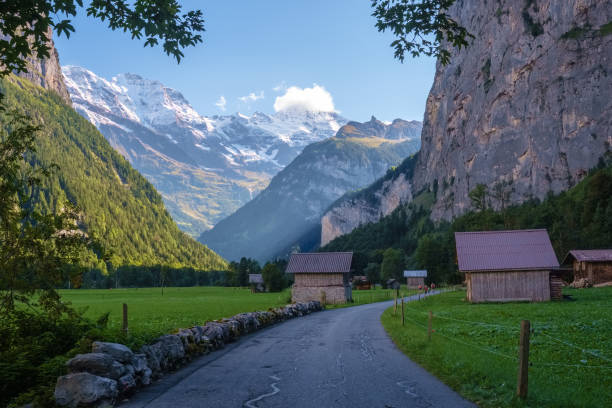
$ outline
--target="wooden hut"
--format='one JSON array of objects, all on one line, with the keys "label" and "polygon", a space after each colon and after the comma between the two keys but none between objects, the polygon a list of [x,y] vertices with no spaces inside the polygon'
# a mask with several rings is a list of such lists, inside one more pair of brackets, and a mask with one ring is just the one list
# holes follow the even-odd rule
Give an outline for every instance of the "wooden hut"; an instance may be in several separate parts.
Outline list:
[{"label": "wooden hut", "polygon": [[322,253],[300,253],[292,254],[289,260],[286,272],[294,275],[294,282],[292,290],[292,302],[300,302],[318,300],[328,304],[345,303],[352,299],[350,280],[350,272],[353,252],[324,252]]},{"label": "wooden hut", "polygon": [[590,284],[595,284],[607,282],[612,282],[612,249],[602,249],[598,250],[573,250],[568,253],[562,265],[571,265],[573,270],[574,278],[574,282],[583,279],[588,280]]},{"label": "wooden hut", "polygon": [[386,281],[386,288],[389,289],[397,290],[401,288],[401,284],[397,279],[391,278]]},{"label": "wooden hut", "polygon": [[404,270],[403,275],[406,279],[407,287],[414,289],[425,285],[425,279],[427,276],[427,270]]},{"label": "wooden hut", "polygon": [[253,293],[258,292],[264,292],[265,290],[265,286],[262,274],[249,274],[249,284]]},{"label": "wooden hut", "polygon": [[559,269],[559,264],[551,244],[547,231],[543,229],[531,230],[470,232],[455,232],[457,258],[459,271],[465,274],[468,301],[473,302],[539,301],[547,301],[551,299],[551,272]]},{"label": "wooden hut", "polygon": [[352,280],[352,285],[353,289],[358,290],[370,290],[371,288],[371,284],[367,277],[368,276],[354,276]]}]

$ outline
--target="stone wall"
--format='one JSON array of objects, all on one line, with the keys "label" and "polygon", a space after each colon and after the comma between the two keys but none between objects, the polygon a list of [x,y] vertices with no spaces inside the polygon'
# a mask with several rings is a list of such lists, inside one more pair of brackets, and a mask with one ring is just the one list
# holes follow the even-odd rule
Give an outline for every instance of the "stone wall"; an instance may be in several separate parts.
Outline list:
[{"label": "stone wall", "polygon": [[239,314],[230,318],[209,322],[202,326],[196,326],[189,329],[180,329],[177,333],[162,336],[151,344],[143,346],[138,352],[134,352],[125,345],[105,342],[93,342],[91,353],[77,355],[66,363],[70,373],[58,378],[55,390],[55,399],[58,405],[70,407],[89,407],[112,406],[118,401],[134,393],[138,388],[149,385],[152,381],[185,364],[195,357],[221,348],[227,343],[235,340],[241,336],[272,324],[324,309],[320,302],[312,301],[305,303],[297,303],[266,311]]}]

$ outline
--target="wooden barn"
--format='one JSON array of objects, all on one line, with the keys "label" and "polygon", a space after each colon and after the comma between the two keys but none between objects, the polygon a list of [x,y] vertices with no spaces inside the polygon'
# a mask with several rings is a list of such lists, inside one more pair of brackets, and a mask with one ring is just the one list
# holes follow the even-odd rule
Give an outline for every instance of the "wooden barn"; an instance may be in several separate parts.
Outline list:
[{"label": "wooden barn", "polygon": [[551,300],[551,275],[560,267],[551,244],[547,231],[543,229],[526,230],[471,232],[455,232],[457,258],[459,271],[465,274],[468,301],[473,302],[542,301]]},{"label": "wooden barn", "polygon": [[318,300],[330,304],[345,303],[352,299],[350,275],[353,252],[328,252],[326,253],[300,253],[292,254],[289,260],[286,272],[294,275],[294,282],[292,290],[292,302],[300,302]]},{"label": "wooden barn", "polygon": [[598,250],[573,250],[568,253],[562,265],[571,265],[573,270],[574,280],[587,279],[591,284],[595,284],[607,282],[612,282],[612,249],[602,249]]},{"label": "wooden barn", "polygon": [[425,285],[425,279],[427,276],[427,270],[404,270],[403,275],[406,279],[406,283],[408,288],[414,289]]},{"label": "wooden barn", "polygon": [[352,285],[353,289],[358,290],[370,290],[372,287],[371,283],[368,279],[367,276],[353,276],[352,281]]},{"label": "wooden barn", "polygon": [[249,274],[249,284],[253,293],[258,292],[264,292],[265,290],[265,286],[262,274]]}]

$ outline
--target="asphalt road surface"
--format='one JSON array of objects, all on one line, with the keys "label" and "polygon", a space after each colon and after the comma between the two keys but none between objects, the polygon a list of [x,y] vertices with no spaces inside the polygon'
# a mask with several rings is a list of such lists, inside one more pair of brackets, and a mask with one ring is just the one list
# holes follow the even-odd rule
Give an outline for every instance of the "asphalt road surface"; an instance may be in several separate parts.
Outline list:
[{"label": "asphalt road surface", "polygon": [[391,301],[320,312],[287,321],[246,336],[223,349],[197,359],[182,369],[165,377],[121,404],[122,408],[148,407],[152,408],[179,407],[234,407],[261,408],[265,407],[292,408],[312,407],[316,408],[339,407],[362,408],[423,407],[475,407],[399,351],[385,332],[380,322],[380,314],[393,303]]}]

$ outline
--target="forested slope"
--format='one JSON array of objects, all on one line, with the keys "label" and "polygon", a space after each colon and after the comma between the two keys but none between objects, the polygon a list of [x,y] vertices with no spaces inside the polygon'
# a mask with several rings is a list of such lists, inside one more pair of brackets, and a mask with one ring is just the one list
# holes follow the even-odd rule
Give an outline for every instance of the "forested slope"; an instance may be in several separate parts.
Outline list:
[{"label": "forested slope", "polygon": [[96,128],[65,103],[55,92],[47,91],[21,78],[13,77],[0,83],[0,92],[5,95],[5,104],[29,115],[35,123],[43,126],[37,141],[36,151],[26,158],[32,167],[56,163],[60,167],[52,177],[44,180],[44,187],[36,202],[42,209],[60,210],[67,199],[78,206],[82,214],[81,229],[103,245],[109,261],[115,266],[126,265],[167,265],[173,267],[191,267],[203,270],[225,268],[226,262],[212,251],[180,231],[164,207],[161,197],[151,184],[141,175],[118,153],[114,150]]},{"label": "forested slope", "polygon": [[390,214],[376,222],[363,225],[344,235],[338,237],[323,247],[320,251],[356,251],[357,272],[362,272],[368,264],[381,264],[384,250],[391,248],[403,252],[407,267],[428,269],[431,280],[437,283],[444,281],[459,281],[462,277],[456,273],[454,231],[467,231],[542,228],[547,228],[557,256],[561,262],[570,249],[595,249],[612,247],[612,156],[603,156],[597,168],[593,169],[585,179],[569,190],[556,195],[551,194],[543,200],[533,199],[520,205],[508,206],[499,211],[492,210],[496,203],[495,191],[483,189],[484,208],[475,209],[449,222],[434,223],[430,217],[432,204],[439,191],[423,191],[410,203],[402,205]]}]

